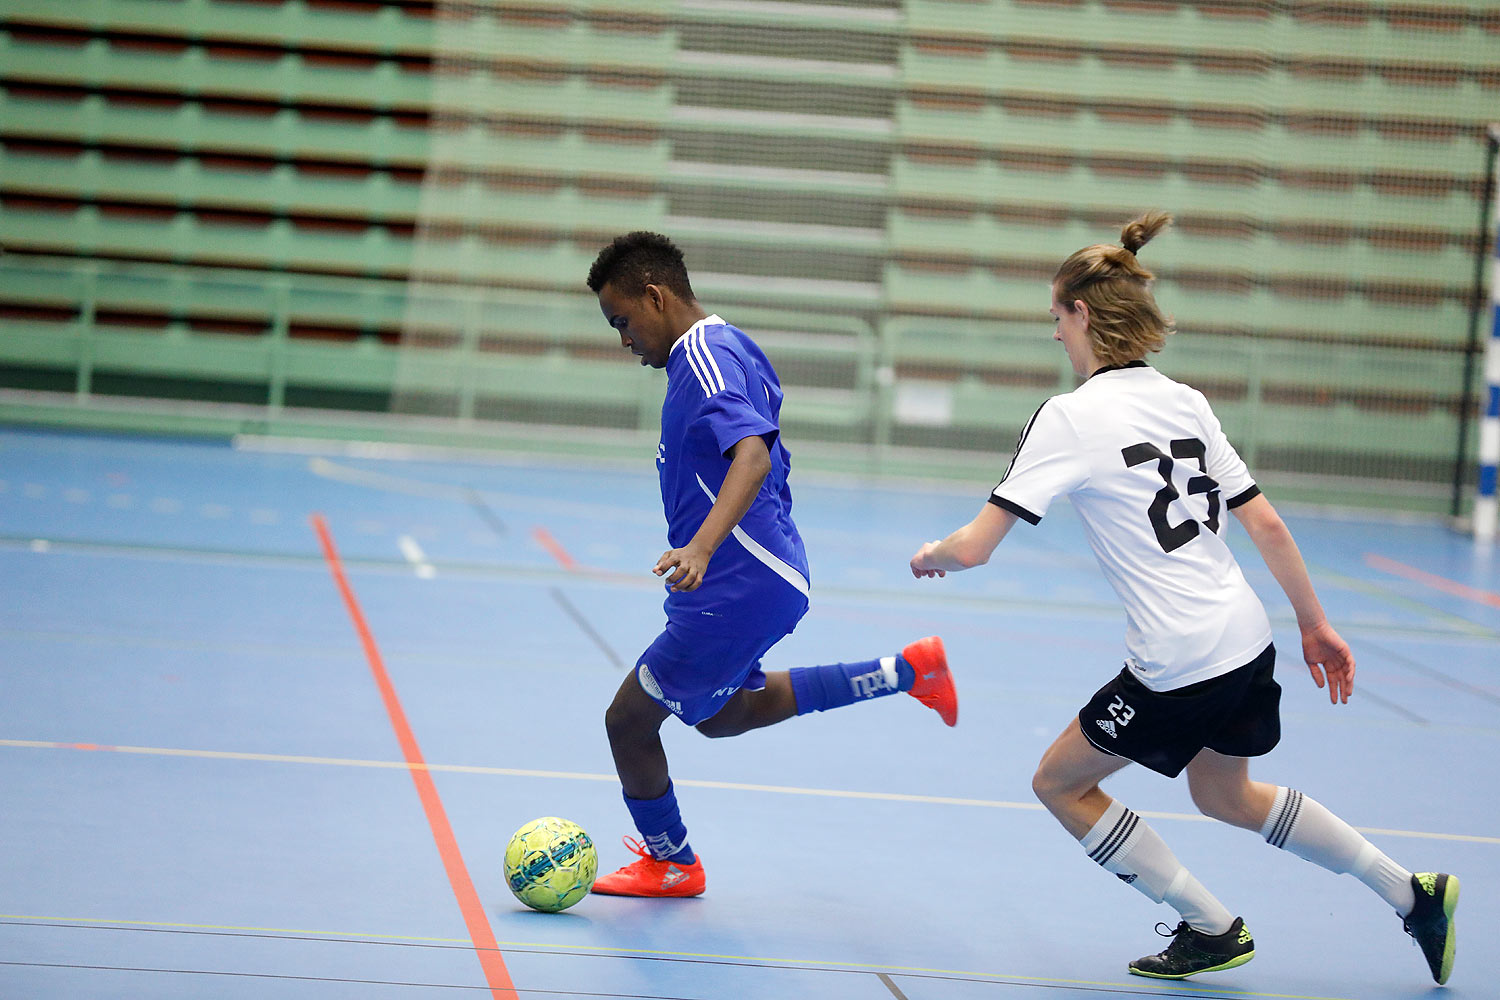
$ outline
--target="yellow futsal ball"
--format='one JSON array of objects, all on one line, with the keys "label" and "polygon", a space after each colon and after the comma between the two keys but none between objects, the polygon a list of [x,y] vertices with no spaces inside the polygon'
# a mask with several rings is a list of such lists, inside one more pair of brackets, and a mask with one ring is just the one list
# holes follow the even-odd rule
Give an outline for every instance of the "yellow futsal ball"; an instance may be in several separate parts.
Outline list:
[{"label": "yellow futsal ball", "polygon": [[597,856],[595,847],[589,835],[576,823],[557,817],[542,817],[523,825],[511,838],[505,853],[505,873],[508,885],[516,897],[527,906],[543,912],[557,912],[572,906],[589,893],[597,873]]}]

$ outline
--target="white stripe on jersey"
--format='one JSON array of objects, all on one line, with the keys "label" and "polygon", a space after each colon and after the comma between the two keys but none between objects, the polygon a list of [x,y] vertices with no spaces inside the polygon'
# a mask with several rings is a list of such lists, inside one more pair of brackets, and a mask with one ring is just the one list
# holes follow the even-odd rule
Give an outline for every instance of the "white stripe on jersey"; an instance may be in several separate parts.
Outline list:
[{"label": "white stripe on jersey", "polygon": [[719,391],[724,390],[725,386],[721,371],[718,366],[707,343],[705,328],[701,326],[697,328],[697,344],[712,371],[712,377],[709,381],[716,382]]},{"label": "white stripe on jersey", "polygon": [[[732,534],[748,552],[805,596],[810,595],[810,586],[806,578],[796,569],[766,549],[737,524],[732,530]],[[718,499],[700,476],[696,476],[697,482],[713,503]]]},{"label": "white stripe on jersey", "polygon": [[690,368],[698,382],[706,397],[714,394],[699,368],[690,348],[690,338],[691,330],[688,334],[679,341],[682,345],[684,355]]},{"label": "white stripe on jersey", "polygon": [[702,327],[694,327],[685,336],[685,350],[688,360],[704,389],[706,395],[710,396],[724,388],[722,378],[703,338]]}]

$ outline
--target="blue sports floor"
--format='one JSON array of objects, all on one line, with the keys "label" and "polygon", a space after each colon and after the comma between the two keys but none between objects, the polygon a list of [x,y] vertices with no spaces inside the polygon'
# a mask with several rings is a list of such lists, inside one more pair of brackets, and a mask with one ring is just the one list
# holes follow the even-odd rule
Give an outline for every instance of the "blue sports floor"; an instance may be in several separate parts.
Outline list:
[{"label": "blue sports floor", "polygon": [[560,916],[527,912],[507,893],[500,857],[511,830],[540,814],[570,817],[594,834],[605,871],[630,860],[618,838],[631,831],[605,743],[601,716],[624,672],[661,626],[660,589],[648,570],[665,546],[651,453],[618,467],[255,450],[203,443],[0,430],[0,998],[258,998],[559,997],[1054,1000],[1108,996],[1353,998],[1500,997],[1500,806],[1500,565],[1437,525],[1286,510],[1332,617],[1359,657],[1354,701],[1336,709],[1306,678],[1287,604],[1234,525],[1234,539],[1279,631],[1285,740],[1252,774],[1314,795],[1408,868],[1456,872],[1463,882],[1457,967],[1444,994],[1392,913],[1366,888],[1194,814],[1184,785],[1131,768],[1106,786],[1154,824],[1183,861],[1252,928],[1259,952],[1250,965],[1198,981],[1160,984],[1126,975],[1126,961],[1164,946],[1152,924],[1176,918],[1096,867],[1030,796],[1034,762],[1082,701],[1120,666],[1122,616],[1064,503],[1036,529],[1020,524],[987,567],[941,580],[913,581],[905,563],[918,544],[968,520],[984,495],[793,480],[813,570],[814,610],[766,660],[767,669],[884,655],[927,633],[944,636],[959,684],[962,718],[953,731],[910,698],[893,697],[717,742],[670,722],[665,737],[692,841],[706,861],[709,889],[699,900],[589,898]]}]

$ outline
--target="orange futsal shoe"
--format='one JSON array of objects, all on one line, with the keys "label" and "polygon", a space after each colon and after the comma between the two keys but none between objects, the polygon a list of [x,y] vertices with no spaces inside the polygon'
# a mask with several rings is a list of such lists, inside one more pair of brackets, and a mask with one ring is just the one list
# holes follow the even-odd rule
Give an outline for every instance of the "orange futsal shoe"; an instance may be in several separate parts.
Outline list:
[{"label": "orange futsal shoe", "polygon": [[640,856],[637,860],[611,874],[597,878],[592,887],[592,893],[638,897],[689,897],[701,895],[706,889],[706,879],[700,856],[689,864],[655,858],[646,847],[634,838],[627,836],[622,839],[629,850]]},{"label": "orange futsal shoe", "polygon": [[940,637],[930,636],[911,643],[902,650],[901,656],[914,670],[916,677],[915,683],[908,693],[938,713],[944,723],[951,727],[956,725],[958,714],[958,702],[955,687],[947,663],[944,647]]}]

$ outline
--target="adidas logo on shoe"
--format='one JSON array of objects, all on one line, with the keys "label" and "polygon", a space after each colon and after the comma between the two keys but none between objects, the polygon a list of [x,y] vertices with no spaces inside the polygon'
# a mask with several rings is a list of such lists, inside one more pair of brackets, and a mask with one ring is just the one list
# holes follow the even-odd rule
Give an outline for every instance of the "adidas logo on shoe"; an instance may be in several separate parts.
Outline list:
[{"label": "adidas logo on shoe", "polygon": [[1153,978],[1179,980],[1202,973],[1222,971],[1240,966],[1254,958],[1254,940],[1241,918],[1236,917],[1227,932],[1217,935],[1210,935],[1192,928],[1184,920],[1172,931],[1164,924],[1157,925],[1159,934],[1172,938],[1171,944],[1162,952],[1135,960],[1127,968],[1131,974]]},{"label": "adidas logo on shoe", "polygon": [[680,897],[701,895],[705,891],[706,881],[700,857],[686,863],[656,857],[648,847],[631,837],[625,837],[626,847],[637,856],[637,860],[611,874],[599,876],[590,890],[595,894],[641,897]]},{"label": "adidas logo on shoe", "polygon": [[1107,734],[1112,738],[1118,738],[1115,724],[1113,720],[1102,720],[1097,720],[1097,725]]}]

